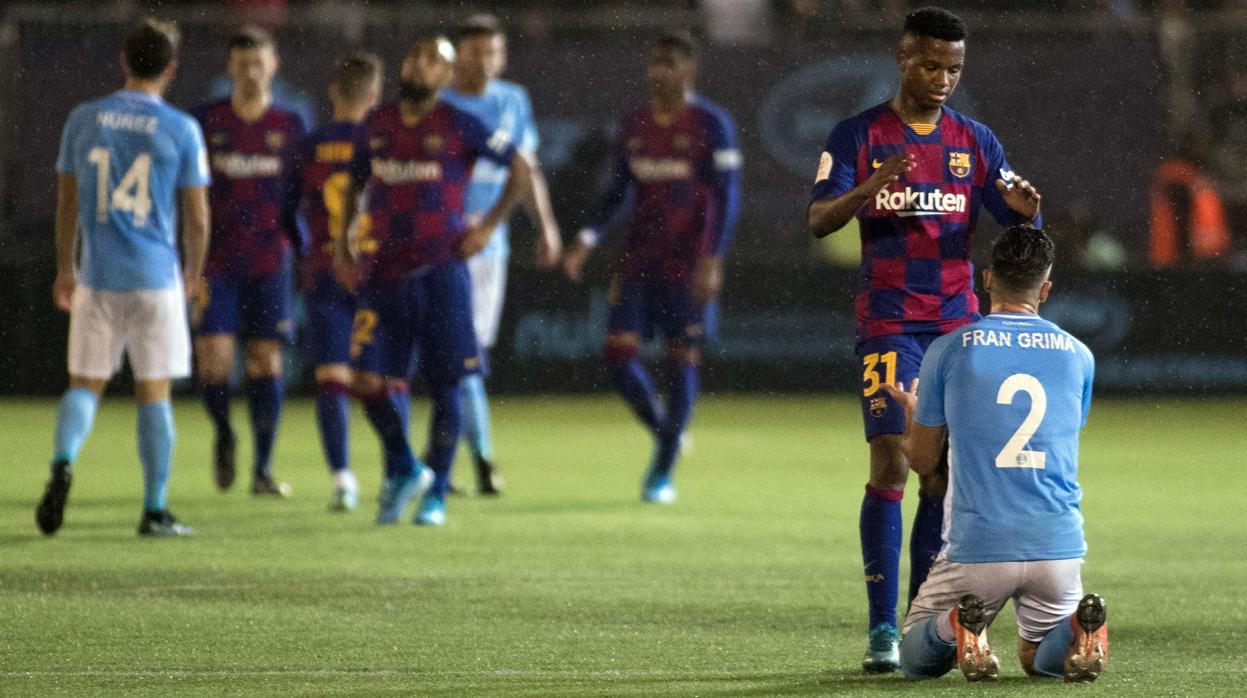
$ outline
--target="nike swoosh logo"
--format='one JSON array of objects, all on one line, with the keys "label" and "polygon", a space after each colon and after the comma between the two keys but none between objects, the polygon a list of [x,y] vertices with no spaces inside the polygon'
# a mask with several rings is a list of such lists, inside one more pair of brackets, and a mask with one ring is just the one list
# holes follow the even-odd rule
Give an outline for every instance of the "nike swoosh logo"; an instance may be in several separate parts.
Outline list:
[{"label": "nike swoosh logo", "polygon": [[877,160],[872,160],[872,166],[875,170],[876,169],[880,168],[883,164],[883,163]]}]

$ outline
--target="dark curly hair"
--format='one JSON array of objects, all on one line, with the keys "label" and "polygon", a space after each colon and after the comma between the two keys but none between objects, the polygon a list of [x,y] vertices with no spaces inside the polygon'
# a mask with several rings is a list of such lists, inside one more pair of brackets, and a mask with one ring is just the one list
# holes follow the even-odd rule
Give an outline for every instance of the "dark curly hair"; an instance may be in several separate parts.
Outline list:
[{"label": "dark curly hair", "polygon": [[904,32],[912,35],[929,37],[950,42],[960,41],[966,38],[967,32],[963,21],[956,15],[944,9],[936,7],[925,7],[914,11],[907,15],[904,24]]},{"label": "dark curly hair", "polygon": [[1019,225],[1008,228],[993,244],[991,255],[991,268],[993,280],[1010,290],[1019,291],[1028,291],[1036,289],[1041,285],[1052,266],[1055,258],[1055,245],[1048,233],[1029,225]]},{"label": "dark curly hair", "polygon": [[140,79],[152,79],[159,75],[176,57],[180,40],[180,36],[175,24],[154,19],[147,19],[132,29],[125,41],[124,50],[125,62],[133,76]]}]

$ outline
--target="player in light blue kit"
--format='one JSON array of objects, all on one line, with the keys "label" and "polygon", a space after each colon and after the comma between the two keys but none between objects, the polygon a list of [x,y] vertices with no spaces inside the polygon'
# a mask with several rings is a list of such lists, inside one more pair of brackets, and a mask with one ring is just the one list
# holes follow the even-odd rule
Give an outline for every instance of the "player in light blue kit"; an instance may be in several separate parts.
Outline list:
[{"label": "player in light blue kit", "polygon": [[1086,550],[1077,477],[1079,437],[1090,407],[1095,360],[1087,347],[1067,332],[1037,315],[1038,306],[1048,298],[1055,245],[1043,231],[1025,225],[1009,228],[993,245],[991,269],[984,273],[984,285],[991,295],[991,315],[936,339],[924,357],[918,378],[906,393],[899,384],[886,389],[905,409],[907,426],[902,445],[912,468],[921,475],[937,467],[947,431],[950,454],[942,549],[905,618],[900,667],[910,679],[936,678],[958,665],[968,681],[996,680],[1000,664],[987,641],[986,630],[1008,599],[1013,599],[1018,623],[1020,661],[1028,675],[1064,676],[1067,681],[1093,681],[1107,663],[1108,633],[1103,599],[1094,594],[1083,595],[1080,570]]},{"label": "player in light blue kit", "polygon": [[[174,24],[148,20],[134,29],[127,38],[120,62],[126,78],[123,90],[79,106],[71,112],[62,135],[58,160],[58,201],[55,221],[57,270],[53,291],[56,306],[70,313],[68,367],[71,381],[57,411],[51,478],[36,511],[36,524],[48,536],[61,527],[75,459],[90,430],[101,394],[126,354],[135,379],[138,408],[138,452],[144,475],[144,503],[138,533],[144,536],[176,536],[194,533],[170,515],[165,501],[175,434],[170,401],[170,381],[190,374],[190,343],[186,315],[186,297],[200,282],[209,236],[207,190],[209,175],[204,140],[196,120],[167,104],[160,98],[175,73],[179,37]],[[181,204],[184,258],[180,268],[176,230]],[[75,266],[79,230],[82,237],[81,256]]]},{"label": "player in light blue kit", "polygon": [[[442,100],[479,118],[497,138],[513,143],[529,163],[532,176],[521,203],[530,219],[538,223],[535,262],[540,269],[554,267],[561,255],[561,235],[553,213],[546,182],[536,158],[538,138],[528,94],[521,85],[498,79],[506,66],[506,38],[496,18],[489,15],[473,15],[455,33],[456,62],[454,84],[440,94]],[[488,403],[484,384],[489,349],[495,345],[504,300],[510,247],[507,222],[499,225],[485,249],[468,260],[473,296],[473,322],[485,365],[482,372],[465,377],[459,386],[464,407],[464,437],[474,458],[479,493],[487,495],[498,495],[501,482],[494,465]],[[470,219],[483,217],[499,199],[507,181],[508,169],[484,158],[478,160],[467,192],[466,212]]]}]

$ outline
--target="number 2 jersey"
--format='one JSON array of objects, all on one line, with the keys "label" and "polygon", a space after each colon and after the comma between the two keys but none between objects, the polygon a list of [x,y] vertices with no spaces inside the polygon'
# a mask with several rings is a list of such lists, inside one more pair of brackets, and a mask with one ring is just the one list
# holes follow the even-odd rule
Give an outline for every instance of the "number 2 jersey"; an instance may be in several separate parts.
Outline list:
[{"label": "number 2 jersey", "polygon": [[1086,551],[1080,507],[1081,490],[1077,480],[1079,437],[1090,407],[1095,358],[1084,344],[1054,324],[1031,314],[993,314],[934,340],[921,366],[916,423],[932,427],[947,426],[949,435],[949,484],[945,503],[942,557],[968,563],[1082,558]]},{"label": "number 2 jersey", "polygon": [[203,138],[197,121],[155,96],[143,92],[123,90],[78,106],[71,112],[62,134],[56,172],[75,175],[79,228],[83,242],[78,271],[82,283],[91,288],[115,292],[170,289],[180,284],[176,233],[178,228],[176,193],[178,189],[208,186],[210,180]]},{"label": "number 2 jersey", "polygon": [[371,113],[360,130],[350,171],[355,186],[367,186],[367,217],[358,239],[363,269],[368,283],[395,283],[418,271],[459,258],[458,246],[466,232],[465,195],[477,158],[487,158],[504,167],[509,166],[516,149],[506,138],[490,133],[479,119],[440,100],[428,113],[416,121],[407,121],[398,104],[384,106]]},{"label": "number 2 jersey", "polygon": [[985,208],[1004,226],[1027,222],[1007,205],[994,184],[999,177],[1009,181],[1013,175],[1001,144],[987,127],[946,107],[933,131],[920,134],[884,103],[843,121],[833,128],[821,157],[811,202],[839,197],[865,181],[890,157],[901,152],[915,155],[916,168],[879,192],[858,212],[862,249],[860,281],[855,303],[858,341],[877,336],[914,333],[946,333],[976,318],[979,305],[973,290],[973,267],[969,258],[980,205]]}]

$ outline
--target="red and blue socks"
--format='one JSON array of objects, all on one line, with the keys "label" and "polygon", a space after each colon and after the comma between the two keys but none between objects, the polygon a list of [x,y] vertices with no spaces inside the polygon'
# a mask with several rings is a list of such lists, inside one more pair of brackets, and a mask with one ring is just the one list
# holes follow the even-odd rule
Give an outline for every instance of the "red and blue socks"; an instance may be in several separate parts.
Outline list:
[{"label": "red and blue socks", "polygon": [[912,603],[917,594],[942,546],[943,503],[944,499],[943,495],[920,494],[917,509],[911,530],[910,547],[910,578],[908,602]]},{"label": "red and blue socks", "polygon": [[427,459],[428,466],[433,470],[435,477],[431,492],[433,496],[444,497],[449,488],[451,472],[462,428],[463,418],[459,390],[459,383],[434,384],[429,387],[433,404],[430,425]]},{"label": "red and blue socks", "polygon": [[231,388],[228,382],[219,384],[204,384],[201,388],[203,403],[214,426],[218,443],[232,443],[235,437],[230,424],[229,412],[231,396]]},{"label": "red and blue socks", "polygon": [[317,386],[316,413],[323,450],[330,470],[334,474],[349,470],[349,388],[341,382],[329,380],[319,382]]},{"label": "red and blue socks", "polygon": [[666,415],[657,433],[657,452],[654,464],[654,473],[669,475],[679,454],[682,436],[690,420],[699,390],[699,368],[697,364],[681,363],[669,363],[667,367],[667,406]]},{"label": "red and blue socks", "polygon": [[258,478],[271,478],[271,457],[284,397],[282,376],[273,376],[260,378],[249,378],[247,388],[249,409],[254,438],[254,460],[253,475]]},{"label": "red and blue socks", "polygon": [[361,399],[367,417],[379,436],[383,448],[386,479],[415,476],[417,464],[411,449],[406,432],[407,423],[403,416],[395,394],[387,391],[381,391],[375,394],[364,396]]},{"label": "red and blue socks", "polygon": [[612,386],[631,408],[641,422],[656,436],[661,428],[660,410],[656,388],[648,372],[638,358],[634,357],[622,360],[608,356],[608,364]]}]

